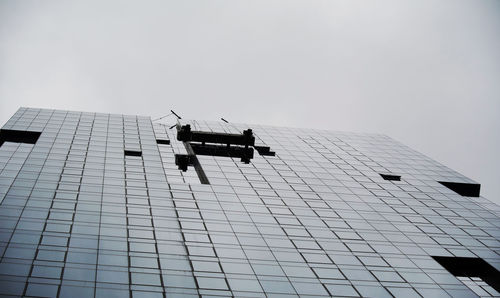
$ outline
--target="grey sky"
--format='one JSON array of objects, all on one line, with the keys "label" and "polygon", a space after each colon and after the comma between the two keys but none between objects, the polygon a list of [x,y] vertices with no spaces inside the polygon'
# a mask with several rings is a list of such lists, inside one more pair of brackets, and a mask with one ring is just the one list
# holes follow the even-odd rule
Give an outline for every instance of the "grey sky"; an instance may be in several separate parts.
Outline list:
[{"label": "grey sky", "polygon": [[340,130],[384,133],[482,183],[482,195],[500,204],[500,0],[336,1],[271,1],[14,1],[0,0],[0,120],[2,124],[21,106],[161,116],[173,109],[186,118],[216,120],[223,116],[230,121]]}]

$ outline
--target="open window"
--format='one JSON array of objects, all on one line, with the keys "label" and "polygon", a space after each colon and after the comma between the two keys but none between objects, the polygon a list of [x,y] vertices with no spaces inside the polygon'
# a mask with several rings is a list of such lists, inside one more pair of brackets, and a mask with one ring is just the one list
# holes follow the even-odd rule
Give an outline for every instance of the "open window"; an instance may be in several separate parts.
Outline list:
[{"label": "open window", "polygon": [[379,174],[384,180],[393,181],[399,181],[401,180],[401,176],[397,175],[389,174]]},{"label": "open window", "polygon": [[165,145],[169,145],[170,144],[170,140],[166,139],[156,139],[157,144]]},{"label": "open window", "polygon": [[480,195],[480,184],[470,183],[451,182],[441,181],[437,181],[441,184],[445,186],[451,190],[463,196],[474,197],[479,197]]},{"label": "open window", "polygon": [[5,142],[25,143],[30,144],[35,144],[40,136],[42,132],[28,131],[13,130],[5,129],[0,129],[0,146]]},{"label": "open window", "polygon": [[267,156],[275,156],[275,152],[271,151],[269,146],[254,146],[254,147],[260,155]]},{"label": "open window", "polygon": [[482,290],[492,296],[498,297],[500,290],[500,272],[481,258],[459,257],[451,257],[433,256],[434,259],[448,271],[459,279],[480,296],[484,296],[484,292],[478,293]]},{"label": "open window", "polygon": [[125,150],[124,152],[125,156],[133,156],[138,157],[142,156],[142,151],[132,150]]}]

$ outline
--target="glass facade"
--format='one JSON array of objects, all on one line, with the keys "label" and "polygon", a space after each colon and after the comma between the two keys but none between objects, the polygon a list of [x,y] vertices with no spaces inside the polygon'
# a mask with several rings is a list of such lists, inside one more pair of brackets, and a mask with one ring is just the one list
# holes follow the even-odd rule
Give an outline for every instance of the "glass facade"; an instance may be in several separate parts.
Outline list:
[{"label": "glass facade", "polygon": [[[500,263],[500,207],[482,197],[464,196],[447,187],[446,183],[478,187],[476,182],[383,135],[365,134],[201,121],[180,121],[198,131],[238,134],[249,128],[253,130],[256,146],[269,146],[276,156],[255,154],[248,164],[238,158],[203,154],[196,157],[208,180],[203,183],[194,167],[181,172],[176,164],[176,154],[190,154],[187,142],[177,141],[177,128],[154,122],[148,117],[41,109],[20,108],[2,128],[6,138],[0,148],[0,295],[63,297],[189,297],[208,296],[269,297],[313,296],[418,297],[457,297],[496,296]],[[487,280],[446,267],[436,257],[455,257],[459,260],[480,260],[492,268]],[[36,140],[24,141],[22,132],[41,133]]]}]

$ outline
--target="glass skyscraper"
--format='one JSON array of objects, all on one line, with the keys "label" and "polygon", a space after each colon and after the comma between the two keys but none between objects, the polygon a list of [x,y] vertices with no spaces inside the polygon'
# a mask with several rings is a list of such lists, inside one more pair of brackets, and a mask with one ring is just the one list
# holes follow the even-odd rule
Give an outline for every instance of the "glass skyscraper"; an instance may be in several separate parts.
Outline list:
[{"label": "glass skyscraper", "polygon": [[193,297],[197,296],[280,297],[356,296],[373,297],[468,297],[500,295],[500,207],[480,196],[478,183],[383,135],[199,121],[170,118],[164,123],[147,117],[28,108],[20,108],[0,131],[0,296],[95,297]]}]

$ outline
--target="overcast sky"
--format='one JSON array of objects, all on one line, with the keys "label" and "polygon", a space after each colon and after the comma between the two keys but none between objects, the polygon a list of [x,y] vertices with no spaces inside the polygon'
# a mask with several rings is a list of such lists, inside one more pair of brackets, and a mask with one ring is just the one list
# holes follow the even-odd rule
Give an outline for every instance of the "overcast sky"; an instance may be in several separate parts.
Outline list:
[{"label": "overcast sky", "polygon": [[500,1],[469,0],[319,1],[266,0],[260,1],[14,1],[0,0],[0,121],[2,125],[21,106],[161,116],[173,109],[185,118],[215,120],[222,116],[230,121],[285,126],[382,133],[390,136],[481,183],[482,195],[500,204]]}]

